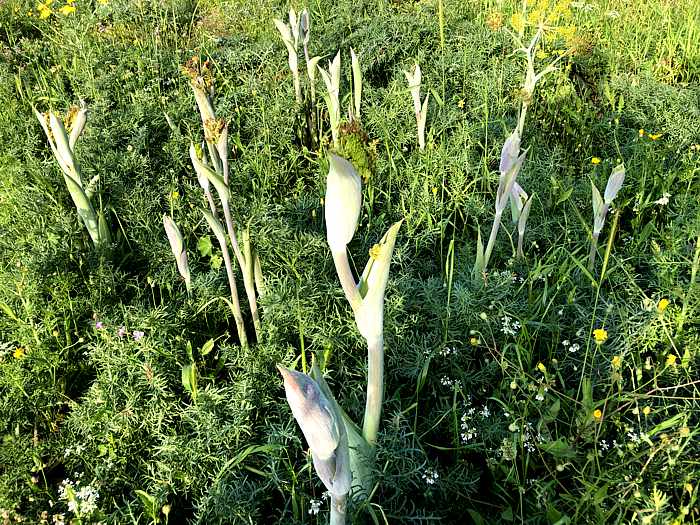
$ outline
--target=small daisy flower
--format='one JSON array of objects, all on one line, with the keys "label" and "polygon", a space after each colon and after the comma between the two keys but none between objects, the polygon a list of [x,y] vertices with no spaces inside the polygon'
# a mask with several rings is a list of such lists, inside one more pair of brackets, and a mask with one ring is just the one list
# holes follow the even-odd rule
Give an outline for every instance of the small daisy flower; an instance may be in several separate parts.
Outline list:
[{"label": "small daisy flower", "polygon": [[670,303],[669,299],[663,298],[658,302],[657,309],[660,314],[663,314],[666,309]]},{"label": "small daisy flower", "polygon": [[593,334],[596,344],[600,345],[608,339],[608,332],[603,328],[598,328],[593,331]]}]

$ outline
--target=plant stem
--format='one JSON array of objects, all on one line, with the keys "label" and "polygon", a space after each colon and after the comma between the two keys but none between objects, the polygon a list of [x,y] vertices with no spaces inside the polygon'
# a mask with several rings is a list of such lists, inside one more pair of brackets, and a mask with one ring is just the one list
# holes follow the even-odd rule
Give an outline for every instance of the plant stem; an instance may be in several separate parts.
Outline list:
[{"label": "plant stem", "polygon": [[486,249],[484,255],[484,263],[482,271],[485,272],[487,268],[489,261],[495,242],[500,225],[502,212],[497,211],[495,215],[494,220],[489,238]]},{"label": "plant stem", "polygon": [[211,192],[208,188],[204,192],[208,201],[209,205],[212,215],[214,218],[218,218],[218,212],[215,205]]},{"label": "plant stem", "polygon": [[233,313],[236,324],[240,342],[243,347],[247,347],[248,345],[247,337],[239,302],[236,284],[232,268],[231,259],[227,247],[224,243],[220,243],[228,278],[229,284],[233,307]]},{"label": "plant stem", "polygon": [[518,136],[521,137],[523,132],[525,121],[526,116],[528,108],[528,102],[524,101],[523,101],[519,118],[517,130],[518,130]]},{"label": "plant stem", "polygon": [[517,248],[516,256],[522,258],[524,257],[523,247],[523,243],[524,233],[523,234],[519,233],[518,237],[518,241]]},{"label": "plant stem", "polygon": [[443,51],[445,46],[444,28],[445,24],[444,13],[444,5],[443,0],[438,0],[438,12],[439,28],[440,46]]},{"label": "plant stem", "polygon": [[331,493],[331,502],[330,507],[331,512],[330,517],[330,525],[345,525],[346,519],[346,512],[347,494],[337,495]]},{"label": "plant stem", "polygon": [[360,306],[362,299],[355,283],[347,256],[347,250],[345,249],[338,251],[332,251],[332,254],[337,273],[347,300],[354,311]]},{"label": "plant stem", "polygon": [[591,272],[593,271],[595,263],[595,259],[597,251],[597,246],[599,234],[594,232],[592,235],[591,246],[589,256],[588,270]]},{"label": "plant stem", "polygon": [[686,292],[684,296],[682,309],[677,323],[676,332],[676,337],[680,336],[683,331],[683,327],[687,313],[689,300],[691,299],[691,295],[696,284],[698,271],[700,267],[700,234],[696,241],[695,251],[691,271],[691,278]]},{"label": "plant stem", "polygon": [[254,283],[252,273],[248,271],[248,265],[243,254],[240,249],[235,232],[229,206],[227,201],[222,201],[222,205],[224,212],[225,220],[228,233],[234,252],[243,276],[244,286],[246,293],[253,320],[257,340],[260,340],[261,330],[260,321],[257,306]]},{"label": "plant stem", "polygon": [[380,336],[372,341],[368,341],[368,368],[366,405],[363,426],[363,435],[365,439],[372,448],[376,445],[377,435],[380,423],[383,397],[384,367],[384,353],[383,336]]}]

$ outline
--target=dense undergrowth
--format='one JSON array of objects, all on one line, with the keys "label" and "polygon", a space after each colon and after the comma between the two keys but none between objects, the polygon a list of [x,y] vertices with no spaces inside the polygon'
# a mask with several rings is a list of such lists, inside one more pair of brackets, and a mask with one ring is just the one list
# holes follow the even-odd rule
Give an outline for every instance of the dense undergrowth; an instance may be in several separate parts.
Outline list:
[{"label": "dense undergrowth", "polygon": [[[322,201],[328,164],[323,153],[304,148],[285,51],[271,20],[287,13],[284,2],[81,1],[62,13],[58,4],[0,2],[0,407],[0,519],[30,523],[325,523],[325,510],[310,514],[323,494],[287,405],[275,364],[321,356],[337,400],[358,420],[364,406],[365,350],[338,282],[325,238]],[[511,224],[503,226],[486,279],[472,277],[478,227],[483,235],[491,220],[501,146],[517,120],[524,66],[507,31],[520,2],[444,2],[444,46],[441,42],[437,1],[320,1],[306,5],[312,14],[312,53],[331,57],[341,49],[347,83],[350,45],[360,54],[364,81],[362,121],[375,166],[364,188],[364,209],[351,252],[365,255],[390,224],[404,217],[385,296],[386,400],[376,462],[377,486],[369,503],[350,507],[353,523],[694,523],[698,521],[700,294],[697,284],[700,230],[700,6],[668,0],[572,2],[570,25],[576,26],[576,51],[538,86],[522,139],[529,153],[518,181],[535,196],[526,234],[525,260],[515,259]],[[214,65],[217,113],[229,122],[233,216],[249,219],[266,283],[261,342],[242,349],[226,303],[227,286],[221,256],[199,211],[204,202],[187,155],[190,141],[201,141],[201,125],[182,65],[195,54]],[[113,231],[110,253],[94,252],[31,108],[63,112],[85,99],[90,117],[76,152],[86,179],[99,175],[95,196]],[[586,272],[591,220],[590,179],[602,188],[612,168],[623,160],[627,176],[603,235],[597,272]],[[425,152],[416,147],[415,122],[404,74],[417,60],[423,71],[423,91],[431,93]],[[191,297],[179,278],[161,222],[163,213],[173,215],[185,234],[192,275]],[[192,352],[200,375],[196,402],[183,386],[181,373]],[[70,490],[81,492],[82,507],[71,506]],[[199,350],[210,338],[216,340],[212,352]]]}]

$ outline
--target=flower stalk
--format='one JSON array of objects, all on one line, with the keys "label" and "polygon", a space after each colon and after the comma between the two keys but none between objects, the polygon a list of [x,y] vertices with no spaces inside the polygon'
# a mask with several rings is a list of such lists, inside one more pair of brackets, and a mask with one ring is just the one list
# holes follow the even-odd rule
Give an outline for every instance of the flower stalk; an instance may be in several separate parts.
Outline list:
[{"label": "flower stalk", "polygon": [[[249,258],[239,247],[237,234],[230,207],[228,148],[228,124],[222,119],[217,119],[213,108],[214,82],[212,71],[207,60],[202,65],[196,57],[187,63],[183,69],[190,80],[202,121],[209,160],[205,157],[203,149],[199,152],[193,143],[190,147],[190,156],[200,185],[203,189],[208,202],[212,217],[218,221],[217,208],[209,186],[214,186],[222,208],[228,238],[221,247],[228,257],[228,242],[230,243],[243,277],[244,286],[252,318],[257,340],[261,338],[261,324],[257,305],[255,268],[256,264],[251,246]],[[292,39],[298,43],[299,35],[296,14],[290,10],[290,22],[294,22],[293,28],[287,28]],[[247,229],[245,242],[250,243],[250,234]],[[230,281],[233,277],[233,273],[226,270]],[[236,288],[234,280],[232,290]],[[239,303],[237,297],[233,303]],[[262,282],[261,274],[258,281]]]},{"label": "flower stalk", "polygon": [[297,103],[301,104],[303,100],[302,98],[300,78],[298,67],[298,49],[300,34],[300,21],[302,24],[302,33],[304,36],[304,47],[306,52],[309,32],[308,29],[308,11],[303,10],[301,19],[298,19],[294,9],[290,9],[289,14],[289,23],[287,24],[279,19],[274,19],[273,21],[280,34],[288,52],[288,62],[293,79],[295,95]]},{"label": "flower stalk", "polygon": [[223,257],[230,289],[231,299],[231,308],[237,328],[240,344],[244,347],[248,347],[248,341],[239,300],[238,295],[237,287],[233,273],[231,259],[228,250],[225,232],[219,221],[211,214],[205,210],[201,210],[205,218],[218,241]]},{"label": "flower stalk", "polygon": [[[66,117],[66,124],[52,112],[41,113],[34,109],[35,114],[41,125],[47,137],[51,150],[63,173],[65,183],[70,194],[79,216],[86,228],[95,247],[102,250],[111,244],[111,235],[104,214],[96,212],[91,202],[92,192],[90,188],[100,179],[97,175],[86,187],[83,183],[80,168],[75,157],[75,149],[77,141],[84,129],[87,117],[87,109],[83,104],[80,108],[73,108]],[[66,128],[70,128],[70,136]]]},{"label": "flower stalk", "polygon": [[[352,474],[350,466],[350,452],[347,433],[343,421],[343,415],[325,382],[318,382],[308,375],[277,365],[283,378],[287,402],[308,443],[316,472],[331,496],[331,525],[343,525],[346,520],[346,505],[352,482]],[[322,374],[314,363],[314,374],[317,378]]]},{"label": "flower stalk", "polygon": [[419,148],[422,152],[425,148],[425,128],[426,124],[429,92],[421,105],[420,91],[422,76],[420,66],[416,62],[413,73],[404,70],[405,76],[409,85],[409,90],[412,97],[417,126],[417,133]]},{"label": "flower stalk", "polygon": [[625,177],[625,171],[624,164],[618,164],[613,170],[607,181],[603,197],[595,185],[591,180],[592,196],[593,218],[593,224],[591,244],[589,255],[588,270],[593,272],[597,250],[597,246],[600,234],[604,226],[606,217],[610,207],[617,194],[621,188]]},{"label": "flower stalk", "polygon": [[[517,128],[505,142],[502,150],[499,168],[500,175],[495,204],[495,213],[490,235],[485,250],[478,239],[477,254],[474,269],[474,275],[480,275],[486,272],[495,243],[500,226],[502,215],[512,197],[512,193],[516,178],[522,166],[527,152],[520,153],[520,136]],[[524,221],[523,223],[523,234],[524,232]]]},{"label": "flower stalk", "polygon": [[329,62],[327,71],[318,66],[319,71],[326,86],[326,92],[324,95],[329,115],[333,144],[335,148],[339,148],[339,137],[341,116],[339,95],[340,91],[340,71],[341,63],[340,52],[339,50],[333,60]]}]

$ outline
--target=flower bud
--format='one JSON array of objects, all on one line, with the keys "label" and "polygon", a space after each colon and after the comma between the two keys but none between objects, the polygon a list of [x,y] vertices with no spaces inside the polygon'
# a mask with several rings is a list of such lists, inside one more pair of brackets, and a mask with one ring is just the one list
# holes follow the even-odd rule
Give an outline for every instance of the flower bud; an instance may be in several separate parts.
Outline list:
[{"label": "flower bud", "polygon": [[317,382],[307,375],[278,365],[278,369],[283,377],[287,400],[293,415],[300,427],[311,450],[314,466],[319,477],[331,494],[347,494],[351,484],[351,475],[348,442],[342,417],[336,408],[334,401],[330,401]]},{"label": "flower bud", "polygon": [[520,149],[520,137],[517,129],[512,132],[512,133],[506,140],[502,148],[499,169],[502,176],[505,176],[515,165],[519,155]]},{"label": "flower bud", "polygon": [[624,181],[625,175],[625,169],[623,163],[614,168],[607,182],[604,194],[604,200],[605,204],[610,205],[615,198],[621,187]]},{"label": "flower bud", "polygon": [[287,401],[313,453],[320,459],[328,459],[334,454],[339,442],[339,434],[338,425],[330,403],[315,381],[305,374],[278,365],[278,369],[283,377]]},{"label": "flower bud", "polygon": [[186,251],[182,234],[176,223],[168,216],[164,214],[163,219],[164,227],[173,253],[175,257],[179,273],[185,281],[187,287],[189,291],[191,284],[191,280]]},{"label": "flower bud", "polygon": [[78,139],[82,133],[86,123],[87,115],[87,108],[82,104],[80,109],[77,113],[73,122],[69,138],[69,146],[72,152]]},{"label": "flower bud", "polygon": [[357,227],[362,201],[361,180],[352,164],[345,159],[335,154],[331,153],[329,157],[330,166],[327,178],[327,185],[325,199],[325,214],[328,242],[332,251],[342,251],[351,240]]}]

